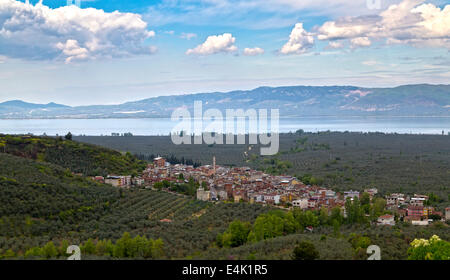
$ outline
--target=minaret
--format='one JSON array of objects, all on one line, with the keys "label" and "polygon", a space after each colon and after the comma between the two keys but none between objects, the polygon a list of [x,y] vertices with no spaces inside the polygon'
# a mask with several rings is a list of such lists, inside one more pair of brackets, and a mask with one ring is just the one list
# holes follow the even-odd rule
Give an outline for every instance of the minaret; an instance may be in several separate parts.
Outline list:
[{"label": "minaret", "polygon": [[213,167],[214,175],[216,172],[216,158],[217,157],[213,156]]}]

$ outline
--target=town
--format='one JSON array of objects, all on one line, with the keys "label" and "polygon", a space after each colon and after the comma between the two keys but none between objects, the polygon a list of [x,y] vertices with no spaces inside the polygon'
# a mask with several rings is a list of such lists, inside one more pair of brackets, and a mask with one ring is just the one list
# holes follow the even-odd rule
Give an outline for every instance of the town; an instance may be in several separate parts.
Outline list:
[{"label": "town", "polygon": [[[212,165],[205,165],[197,167],[183,164],[171,164],[162,157],[156,157],[138,177],[110,175],[106,177],[96,176],[93,180],[119,187],[137,187],[154,188],[160,186],[170,192],[168,186],[173,185],[185,184],[194,182],[196,186],[194,194],[198,200],[215,202],[224,201],[239,203],[239,202],[256,203],[287,209],[298,208],[304,210],[313,210],[341,208],[345,218],[345,204],[347,200],[352,201],[356,198],[361,199],[366,192],[372,202],[374,197],[381,197],[376,188],[368,188],[362,192],[350,190],[342,192],[336,192],[332,190],[314,185],[306,185],[293,176],[280,176],[270,175],[260,171],[254,170],[249,167],[224,167],[216,164],[216,158],[213,156]],[[377,225],[395,225],[396,221],[408,222],[414,225],[426,225],[435,220],[450,221],[450,207],[443,209],[445,211],[437,211],[434,207],[427,205],[428,196],[419,194],[409,195],[398,193],[384,195],[385,203],[385,213],[377,218]]]}]

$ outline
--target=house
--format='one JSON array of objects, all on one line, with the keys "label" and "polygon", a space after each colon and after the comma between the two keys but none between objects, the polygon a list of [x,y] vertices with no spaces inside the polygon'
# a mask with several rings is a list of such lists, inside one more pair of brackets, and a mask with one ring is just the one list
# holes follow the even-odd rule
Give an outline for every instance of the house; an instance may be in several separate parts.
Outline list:
[{"label": "house", "polygon": [[400,193],[394,193],[386,197],[386,202],[388,206],[397,206],[405,201],[405,195]]},{"label": "house", "polygon": [[359,194],[361,194],[357,191],[353,191],[351,190],[349,191],[345,191],[344,194],[344,200],[347,200],[345,199],[350,198],[352,201],[354,197],[359,198]]},{"label": "house", "polygon": [[165,166],[165,159],[161,157],[158,157],[154,158],[153,162],[155,166],[156,167],[157,167],[161,168]]},{"label": "house", "polygon": [[93,177],[93,180],[98,182],[101,183],[105,183],[105,178],[102,176],[97,176]]},{"label": "house", "polygon": [[424,220],[414,220],[412,221],[412,225],[420,225],[424,226],[429,224],[429,223],[428,219]]},{"label": "house", "polygon": [[105,183],[108,184],[112,185],[116,187],[122,186],[121,183],[122,181],[120,176],[109,176],[105,179]]},{"label": "house", "polygon": [[420,217],[424,216],[424,207],[422,206],[409,206],[407,209],[407,215],[409,216]]},{"label": "house", "polygon": [[307,209],[308,207],[308,199],[304,198],[303,199],[295,200],[292,202],[293,207],[297,207],[303,209]]},{"label": "house", "polygon": [[372,197],[378,193],[378,190],[375,188],[371,188],[369,189],[365,189],[364,192],[368,193],[371,199],[374,198]]},{"label": "house", "polygon": [[449,207],[445,209],[445,220],[448,221],[450,220],[450,207]]},{"label": "house", "polygon": [[132,180],[131,176],[120,176],[121,184],[121,186],[130,186],[132,182]]},{"label": "house", "polygon": [[430,206],[422,208],[424,209],[424,211],[423,215],[426,216],[432,215],[434,212],[434,208]]},{"label": "house", "polygon": [[133,184],[139,186],[140,186],[144,185],[145,181],[143,178],[139,177],[138,178],[134,178],[133,180]]},{"label": "house", "polygon": [[394,226],[395,224],[394,216],[392,215],[383,215],[379,217],[377,221],[378,223],[378,225],[387,225]]},{"label": "house", "polygon": [[315,199],[309,199],[308,202],[308,208],[312,208],[311,209],[316,207],[316,204],[317,200]]},{"label": "house", "polygon": [[410,205],[417,206],[423,206],[425,201],[425,198],[421,197],[412,197],[410,200]]},{"label": "house", "polygon": [[201,187],[197,189],[197,199],[203,201],[209,201],[210,199],[210,191],[205,191],[203,187]]}]

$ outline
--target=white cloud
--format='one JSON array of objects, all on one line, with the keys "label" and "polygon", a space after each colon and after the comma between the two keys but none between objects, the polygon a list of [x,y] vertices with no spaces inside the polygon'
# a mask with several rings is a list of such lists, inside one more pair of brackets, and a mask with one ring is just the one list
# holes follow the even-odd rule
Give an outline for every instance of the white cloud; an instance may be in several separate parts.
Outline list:
[{"label": "white cloud", "polygon": [[377,15],[343,18],[336,21],[329,21],[325,23],[317,29],[317,38],[320,40],[335,40],[350,39],[352,48],[370,46],[372,40],[381,41],[390,44],[407,44],[418,47],[426,46],[450,48],[450,5],[447,5],[442,9],[432,4],[423,4],[425,0],[403,0],[401,3],[389,6],[388,8]]},{"label": "white cloud", "polygon": [[364,47],[369,47],[371,44],[371,42],[368,37],[358,37],[350,40],[352,49],[353,48]]},{"label": "white cloud", "polygon": [[66,61],[66,63],[70,63],[73,60],[83,60],[88,58],[88,55],[89,51],[85,48],[80,47],[77,40],[67,40],[64,44],[60,42],[56,44],[56,47],[61,50],[62,50],[63,54],[67,56]]},{"label": "white cloud", "polygon": [[330,41],[327,47],[329,49],[339,49],[344,47],[344,46],[341,42],[335,41]]},{"label": "white cloud", "polygon": [[13,0],[0,0],[0,42],[2,54],[15,58],[34,59],[62,59],[68,62],[78,60],[95,59],[103,57],[120,57],[138,54],[149,54],[155,51],[154,47],[145,46],[144,41],[148,38],[155,36],[155,32],[147,30],[147,23],[142,20],[140,15],[129,13],[121,13],[117,11],[108,13],[98,9],[90,8],[82,9],[74,5],[51,9],[40,2],[36,5],[28,4]]},{"label": "white cloud", "polygon": [[180,38],[188,40],[193,39],[191,38],[196,38],[197,36],[197,34],[193,33],[182,33],[180,37]]},{"label": "white cloud", "polygon": [[280,53],[285,54],[301,54],[306,52],[310,48],[314,45],[314,38],[313,34],[306,31],[303,27],[303,23],[297,23],[291,32],[288,42],[281,48]]},{"label": "white cloud", "polygon": [[264,49],[257,47],[253,48],[245,48],[243,52],[244,55],[249,56],[254,56],[264,54]]},{"label": "white cloud", "polygon": [[237,47],[234,44],[236,39],[229,33],[225,33],[221,35],[214,35],[207,38],[205,42],[192,49],[188,49],[186,52],[187,55],[195,54],[198,55],[208,55],[220,53],[229,53],[237,51]]}]

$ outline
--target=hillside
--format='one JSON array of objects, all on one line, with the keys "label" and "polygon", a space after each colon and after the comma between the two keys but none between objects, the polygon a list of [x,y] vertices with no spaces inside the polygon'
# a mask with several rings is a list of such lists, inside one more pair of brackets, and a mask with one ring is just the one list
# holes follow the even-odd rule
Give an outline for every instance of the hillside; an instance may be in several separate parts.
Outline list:
[{"label": "hillside", "polygon": [[143,118],[170,117],[175,108],[184,107],[192,111],[194,101],[203,101],[203,111],[212,108],[221,110],[230,109],[280,109],[280,116],[285,117],[318,116],[435,116],[450,116],[450,85],[435,85],[421,84],[419,85],[408,85],[391,88],[366,88],[351,86],[300,86],[278,87],[262,87],[251,90],[242,90],[227,92],[204,93],[156,97],[117,105],[101,105],[70,107],[54,104],[40,105],[21,102],[17,101],[0,103],[0,119],[25,118]]},{"label": "hillside", "polygon": [[[90,240],[117,240],[127,231],[133,236],[142,235],[155,240],[161,238],[164,243],[164,254],[159,258],[183,258],[196,252],[205,250],[214,242],[217,234],[223,232],[233,219],[252,221],[268,208],[257,205],[237,204],[223,204],[217,205],[199,201],[187,196],[142,189],[129,190],[96,183],[89,179],[74,175],[66,169],[52,164],[0,153],[0,260],[8,249],[21,257],[28,250],[36,246],[41,247],[52,241],[58,248],[63,242],[73,244],[81,244]],[[171,222],[161,222],[167,218]]]},{"label": "hillside", "polygon": [[86,176],[105,175],[109,174],[126,175],[137,174],[145,168],[146,163],[138,160],[130,154],[123,155],[119,152],[98,146],[67,140],[60,138],[25,136],[0,135],[0,152],[6,153],[39,161],[44,162],[52,163],[68,169],[75,173],[80,173]]},{"label": "hillside", "polygon": [[[175,259],[290,259],[296,242],[308,240],[313,243],[319,252],[321,259],[365,259],[367,256],[359,243],[368,239],[381,247],[383,259],[405,259],[408,246],[412,239],[422,237],[428,238],[434,233],[447,240],[449,232],[445,225],[438,224],[425,228],[400,225],[393,227],[379,227],[344,223],[337,229],[329,226],[332,216],[324,220],[324,226],[316,227],[313,233],[304,234],[300,228],[293,233],[256,242],[251,242],[232,248],[217,246],[217,237],[225,233],[230,227],[230,223],[237,220],[254,225],[252,229],[256,230],[256,219],[272,209],[258,204],[236,203],[214,203],[198,201],[189,196],[145,189],[119,189],[111,186],[99,184],[87,178],[75,175],[67,169],[54,164],[16,156],[0,152],[0,258],[65,258],[64,249],[69,243],[81,245],[84,259],[129,258],[140,254],[124,255],[119,251],[121,244],[142,244],[143,240],[152,246],[152,254],[142,258]],[[302,221],[300,216],[294,221]]]}]

